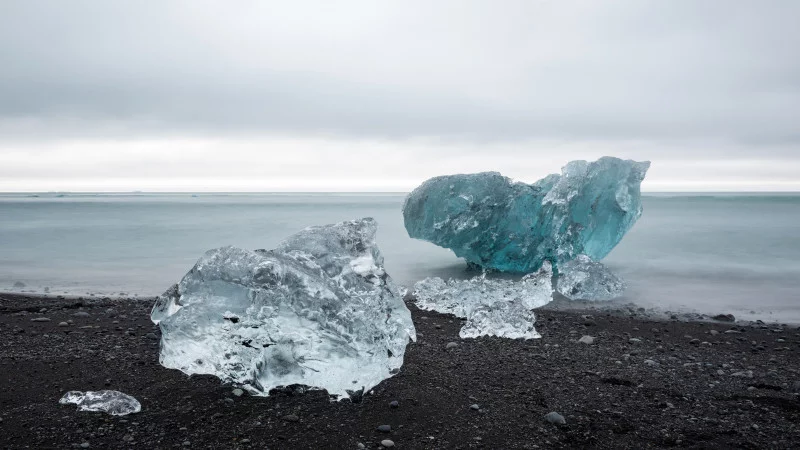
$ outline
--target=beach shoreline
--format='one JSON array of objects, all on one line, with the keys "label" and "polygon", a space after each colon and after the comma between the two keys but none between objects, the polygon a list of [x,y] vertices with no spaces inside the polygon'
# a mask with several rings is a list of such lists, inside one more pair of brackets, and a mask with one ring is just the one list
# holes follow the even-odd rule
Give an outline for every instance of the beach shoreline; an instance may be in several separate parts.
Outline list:
[{"label": "beach shoreline", "polygon": [[[126,299],[0,294],[0,448],[72,448],[87,444],[92,448],[312,448],[378,448],[388,438],[399,448],[686,448],[790,448],[800,446],[800,334],[797,328],[779,324],[657,320],[645,312],[537,309],[537,329],[543,338],[525,341],[495,338],[459,339],[460,319],[409,306],[420,338],[409,345],[399,374],[377,385],[360,403],[330,402],[325,391],[277,392],[267,398],[233,395],[233,388],[210,376],[188,376],[158,365],[159,330],[148,318],[153,299]],[[117,389],[139,399],[143,412],[123,417],[77,411],[73,405],[58,405],[58,399],[69,390]],[[566,425],[550,424],[542,417],[556,411],[566,419]],[[584,335],[594,337],[594,345],[577,342]],[[380,425],[392,425],[388,434],[375,429]]]}]

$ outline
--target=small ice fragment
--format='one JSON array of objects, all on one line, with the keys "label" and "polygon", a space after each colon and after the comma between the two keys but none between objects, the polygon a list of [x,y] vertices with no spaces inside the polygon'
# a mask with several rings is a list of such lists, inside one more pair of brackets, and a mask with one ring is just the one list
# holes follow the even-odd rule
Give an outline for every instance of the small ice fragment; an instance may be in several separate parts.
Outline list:
[{"label": "small ice fragment", "polygon": [[415,302],[420,309],[440,312],[467,319],[459,334],[461,338],[474,338],[482,336],[491,336],[528,339],[541,337],[534,328],[535,316],[532,310],[545,305],[552,300],[552,268],[549,261],[545,261],[538,272],[524,276],[520,281],[499,279],[490,281],[484,275],[467,280],[450,280],[446,282],[439,277],[429,278],[416,283],[414,289]]},{"label": "small ice fragment", "polygon": [[60,404],[76,404],[79,411],[102,412],[117,416],[121,416],[133,413],[137,413],[141,411],[141,405],[138,400],[131,396],[118,391],[110,390],[102,390],[100,391],[68,391],[59,401]]},{"label": "small ice fragment", "polygon": [[620,297],[624,292],[626,285],[624,281],[609,270],[604,264],[594,261],[586,255],[578,255],[575,259],[564,263],[559,269],[559,274],[557,282],[557,289],[559,293],[571,300],[605,301]]}]

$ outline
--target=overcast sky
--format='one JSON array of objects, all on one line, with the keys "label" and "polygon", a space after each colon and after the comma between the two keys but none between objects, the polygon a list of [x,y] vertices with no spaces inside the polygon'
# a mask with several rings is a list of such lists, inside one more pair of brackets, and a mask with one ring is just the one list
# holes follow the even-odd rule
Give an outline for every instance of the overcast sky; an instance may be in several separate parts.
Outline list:
[{"label": "overcast sky", "polygon": [[560,168],[566,161],[611,155],[654,162],[644,186],[649,191],[800,190],[800,0],[685,0],[421,1],[92,0],[0,0],[0,191],[330,191],[407,191],[432,175],[494,170],[529,183]]}]

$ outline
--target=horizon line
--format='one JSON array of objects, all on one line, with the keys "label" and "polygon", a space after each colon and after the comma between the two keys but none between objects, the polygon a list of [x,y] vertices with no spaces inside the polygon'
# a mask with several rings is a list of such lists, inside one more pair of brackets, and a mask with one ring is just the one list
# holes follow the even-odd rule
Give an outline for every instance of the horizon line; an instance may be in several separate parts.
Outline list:
[{"label": "horizon line", "polygon": [[[0,191],[0,195],[30,195],[77,194],[89,195],[94,194],[172,194],[215,195],[223,194],[227,195],[234,194],[327,194],[408,194],[413,191],[302,191],[145,191],[141,190],[109,191]],[[687,190],[671,190],[667,191],[655,190],[642,190],[641,194],[763,194],[800,194],[800,190],[765,190],[761,191],[745,190],[711,190],[707,191]]]}]

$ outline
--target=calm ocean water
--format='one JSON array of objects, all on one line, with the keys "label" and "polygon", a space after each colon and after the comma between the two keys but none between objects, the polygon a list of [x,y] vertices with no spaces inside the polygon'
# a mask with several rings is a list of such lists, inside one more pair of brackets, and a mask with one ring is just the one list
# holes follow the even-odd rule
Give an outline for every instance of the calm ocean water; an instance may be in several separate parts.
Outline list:
[{"label": "calm ocean water", "polygon": [[[181,278],[205,250],[230,244],[246,248],[272,248],[284,237],[307,226],[369,216],[376,218],[380,224],[378,242],[385,256],[387,271],[400,283],[407,285],[428,276],[465,277],[464,264],[448,250],[408,238],[403,227],[401,209],[403,194],[157,194],[40,194],[0,194],[0,291],[44,292],[46,286],[53,294],[156,295]],[[629,289],[622,300],[667,309],[733,313],[744,318],[800,323],[800,195],[715,194],[711,195],[656,194],[644,197],[644,216],[604,261],[628,281]],[[25,288],[14,287],[15,282],[25,283]]]}]

